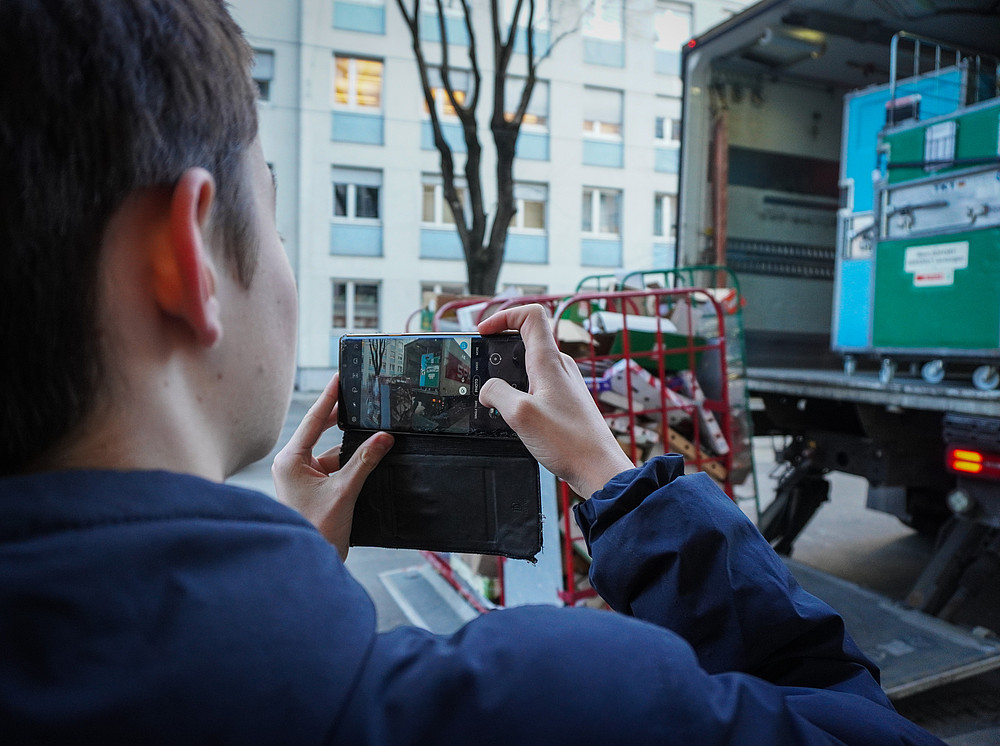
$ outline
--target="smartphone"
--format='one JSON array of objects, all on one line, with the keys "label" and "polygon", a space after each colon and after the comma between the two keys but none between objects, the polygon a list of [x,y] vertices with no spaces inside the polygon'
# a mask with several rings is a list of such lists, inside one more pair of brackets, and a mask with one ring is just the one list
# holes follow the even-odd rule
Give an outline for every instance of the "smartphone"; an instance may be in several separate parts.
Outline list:
[{"label": "smartphone", "polygon": [[498,377],[524,392],[528,390],[523,339],[516,333],[481,336],[467,333],[435,334],[344,335],[340,342],[339,425],[344,430],[385,430],[393,432],[503,437],[517,437],[497,411],[479,404],[479,390],[487,379]]}]

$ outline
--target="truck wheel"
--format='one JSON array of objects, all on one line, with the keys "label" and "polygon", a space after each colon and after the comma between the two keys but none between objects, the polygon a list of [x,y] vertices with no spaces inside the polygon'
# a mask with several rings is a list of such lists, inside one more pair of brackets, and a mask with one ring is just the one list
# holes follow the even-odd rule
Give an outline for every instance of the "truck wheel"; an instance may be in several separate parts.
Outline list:
[{"label": "truck wheel", "polygon": [[1000,373],[996,366],[984,365],[976,368],[973,373],[972,378],[973,384],[977,390],[990,391],[996,389],[1000,382]]},{"label": "truck wheel", "polygon": [[924,364],[921,368],[921,376],[925,382],[932,384],[938,384],[944,379],[945,373],[945,366],[942,360],[932,360]]}]

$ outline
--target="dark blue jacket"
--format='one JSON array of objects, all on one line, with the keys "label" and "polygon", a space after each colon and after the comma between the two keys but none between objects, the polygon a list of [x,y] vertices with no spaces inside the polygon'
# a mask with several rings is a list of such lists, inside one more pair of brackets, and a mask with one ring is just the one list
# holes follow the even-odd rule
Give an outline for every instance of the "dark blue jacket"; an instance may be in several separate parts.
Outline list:
[{"label": "dark blue jacket", "polygon": [[488,613],[448,638],[409,627],[377,635],[373,604],[322,537],[296,513],[257,493],[169,473],[64,472],[0,480],[0,742],[203,743],[597,743],[724,744],[845,743],[855,744],[940,743],[894,713],[874,678],[876,669],[859,653],[832,609],[800,589],[750,522],[704,475],[681,477],[681,459],[666,456],[616,478],[579,509],[578,518],[593,553],[592,581],[619,614],[582,609],[522,608]]}]

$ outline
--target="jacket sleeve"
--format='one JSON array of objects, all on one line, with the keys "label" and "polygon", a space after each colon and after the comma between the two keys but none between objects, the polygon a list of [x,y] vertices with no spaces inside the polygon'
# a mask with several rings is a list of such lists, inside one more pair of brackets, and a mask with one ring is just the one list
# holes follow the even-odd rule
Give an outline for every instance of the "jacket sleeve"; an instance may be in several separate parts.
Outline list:
[{"label": "jacket sleeve", "polygon": [[683,466],[669,457],[617,477],[585,505],[579,518],[594,552],[593,576],[598,588],[622,614],[574,608],[523,607],[484,614],[451,636],[436,636],[416,628],[402,628],[376,636],[350,700],[331,737],[341,743],[511,743],[750,744],[936,744],[941,742],[894,713],[834,612],[798,587],[751,524],[707,478],[677,478]]},{"label": "jacket sleeve", "polygon": [[591,583],[614,610],[672,629],[694,647],[700,664],[707,672],[741,671],[780,685],[847,689],[888,705],[878,682],[878,669],[867,660],[847,633],[841,618],[826,604],[802,589],[750,520],[704,473],[684,476],[681,456],[664,456],[616,477],[575,511],[593,557]]}]

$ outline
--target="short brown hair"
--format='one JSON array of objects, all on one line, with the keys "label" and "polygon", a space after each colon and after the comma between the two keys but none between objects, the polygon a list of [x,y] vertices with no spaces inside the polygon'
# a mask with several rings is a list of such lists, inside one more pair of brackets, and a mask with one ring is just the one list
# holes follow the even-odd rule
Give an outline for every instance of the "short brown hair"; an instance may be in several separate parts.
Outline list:
[{"label": "short brown hair", "polygon": [[108,221],[127,195],[140,188],[174,185],[186,168],[201,166],[213,174],[217,189],[213,218],[236,276],[248,286],[256,263],[256,248],[244,229],[249,197],[243,169],[245,153],[257,135],[256,91],[249,74],[251,50],[221,0],[1,0],[0,5],[0,162],[5,166],[0,178],[0,338],[5,348],[0,365],[0,420],[4,433],[0,450],[0,474],[20,472],[73,431],[90,411],[103,370],[96,324],[98,252]]}]

